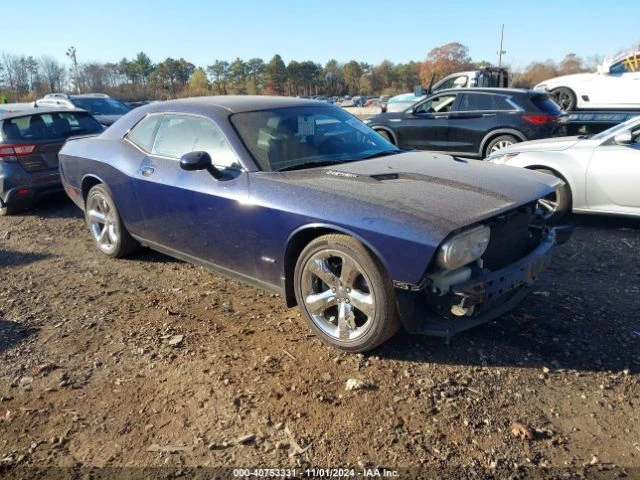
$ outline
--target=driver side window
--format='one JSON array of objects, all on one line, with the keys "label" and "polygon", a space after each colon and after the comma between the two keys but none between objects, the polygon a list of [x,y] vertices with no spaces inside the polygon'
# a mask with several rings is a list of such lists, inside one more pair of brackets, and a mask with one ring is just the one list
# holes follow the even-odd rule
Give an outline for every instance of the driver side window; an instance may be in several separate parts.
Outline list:
[{"label": "driver side window", "polygon": [[228,143],[217,125],[207,118],[196,116],[167,114],[162,121],[157,132],[151,153],[156,155],[178,159],[183,155],[195,151],[206,151],[210,156],[214,165],[222,167],[239,166],[239,162],[235,153]]},{"label": "driver side window", "polygon": [[455,100],[456,95],[440,95],[442,96],[433,97],[418,105],[415,110],[415,114],[441,113],[450,112]]}]

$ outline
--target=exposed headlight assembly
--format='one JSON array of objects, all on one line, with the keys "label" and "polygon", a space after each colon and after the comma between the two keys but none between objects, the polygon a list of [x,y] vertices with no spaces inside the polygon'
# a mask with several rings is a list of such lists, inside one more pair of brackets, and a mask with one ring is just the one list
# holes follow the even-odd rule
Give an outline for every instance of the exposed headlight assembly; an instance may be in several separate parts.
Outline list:
[{"label": "exposed headlight assembly", "polygon": [[446,270],[455,270],[480,258],[486,250],[490,239],[490,228],[486,226],[482,225],[462,232],[450,238],[443,243],[438,250],[436,260],[437,265]]}]

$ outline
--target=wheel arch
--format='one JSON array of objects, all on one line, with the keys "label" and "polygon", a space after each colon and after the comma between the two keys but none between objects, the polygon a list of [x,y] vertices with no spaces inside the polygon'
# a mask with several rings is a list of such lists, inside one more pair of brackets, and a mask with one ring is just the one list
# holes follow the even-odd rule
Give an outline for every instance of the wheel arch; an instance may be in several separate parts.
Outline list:
[{"label": "wheel arch", "polygon": [[294,288],[294,273],[296,264],[301,252],[313,240],[321,236],[329,234],[342,234],[354,238],[364,245],[367,249],[381,264],[384,269],[388,272],[387,263],[378,250],[368,241],[356,233],[342,227],[330,224],[319,223],[305,225],[298,228],[291,233],[287,241],[283,262],[284,284],[284,291],[286,306],[291,307],[297,305]]},{"label": "wheel arch", "polygon": [[383,131],[388,134],[389,134],[395,146],[398,146],[398,140],[396,135],[394,131],[389,127],[382,125],[374,125],[370,127],[377,133],[379,131]]},{"label": "wheel arch", "polygon": [[573,196],[573,188],[571,183],[568,179],[567,175],[554,166],[546,165],[542,163],[536,163],[523,167],[530,170],[550,170],[567,185],[567,187]]},{"label": "wheel arch", "polygon": [[487,133],[481,142],[480,147],[479,153],[483,159],[486,157],[486,149],[488,145],[491,141],[499,136],[504,135],[509,135],[513,136],[517,138],[522,142],[527,141],[526,137],[523,133],[518,130],[510,128],[498,128]]},{"label": "wheel arch", "polygon": [[86,203],[87,196],[90,190],[96,185],[100,184],[104,184],[104,181],[98,177],[94,175],[87,175],[82,179],[81,186],[81,191],[83,202],[83,204]]}]

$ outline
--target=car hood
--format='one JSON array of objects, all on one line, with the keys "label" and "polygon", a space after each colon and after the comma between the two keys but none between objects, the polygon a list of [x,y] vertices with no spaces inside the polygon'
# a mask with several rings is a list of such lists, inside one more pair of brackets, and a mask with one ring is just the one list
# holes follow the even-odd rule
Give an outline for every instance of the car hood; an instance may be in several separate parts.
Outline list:
[{"label": "car hood", "polygon": [[594,76],[598,74],[590,73],[580,73],[576,74],[573,74],[556,77],[550,79],[542,82],[535,86],[534,89],[539,90],[544,90],[546,86],[547,91],[561,85],[571,85],[584,82],[593,80]]},{"label": "car hood", "polygon": [[[333,200],[347,197],[352,202],[337,202],[343,205],[362,205],[349,211],[334,212],[327,210],[326,216],[339,214],[343,218],[353,215],[374,215],[378,217],[404,218],[410,220],[424,220],[444,233],[461,228],[535,200],[552,192],[558,182],[554,177],[522,169],[514,169],[479,161],[455,159],[450,156],[427,152],[407,152],[381,158],[273,175],[271,179],[326,193],[323,197]],[[302,193],[307,198],[313,197]]]},{"label": "car hood", "polygon": [[518,143],[499,150],[494,156],[497,156],[510,153],[536,151],[563,151],[577,144],[582,139],[578,136],[571,136],[569,137],[559,137],[530,141]]}]

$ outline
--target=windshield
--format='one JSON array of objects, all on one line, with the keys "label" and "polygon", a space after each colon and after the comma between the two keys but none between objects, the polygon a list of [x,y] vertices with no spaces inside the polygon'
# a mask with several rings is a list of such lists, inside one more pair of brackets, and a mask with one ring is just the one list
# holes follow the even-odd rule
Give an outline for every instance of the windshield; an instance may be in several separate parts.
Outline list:
[{"label": "windshield", "polygon": [[601,140],[606,138],[610,136],[610,135],[614,135],[625,130],[632,128],[635,124],[640,123],[640,115],[632,118],[609,129],[603,131],[591,137],[591,139],[597,140]]},{"label": "windshield", "polygon": [[391,154],[401,151],[396,147],[388,142],[362,122],[340,108],[328,106],[297,107],[239,113],[231,115],[231,121],[245,145],[262,169],[266,171],[287,170],[360,160],[386,154]]},{"label": "windshield", "polygon": [[120,101],[110,98],[94,97],[96,98],[83,97],[85,98],[72,98],[73,104],[79,108],[89,111],[92,115],[123,115],[129,112],[131,110]]}]

